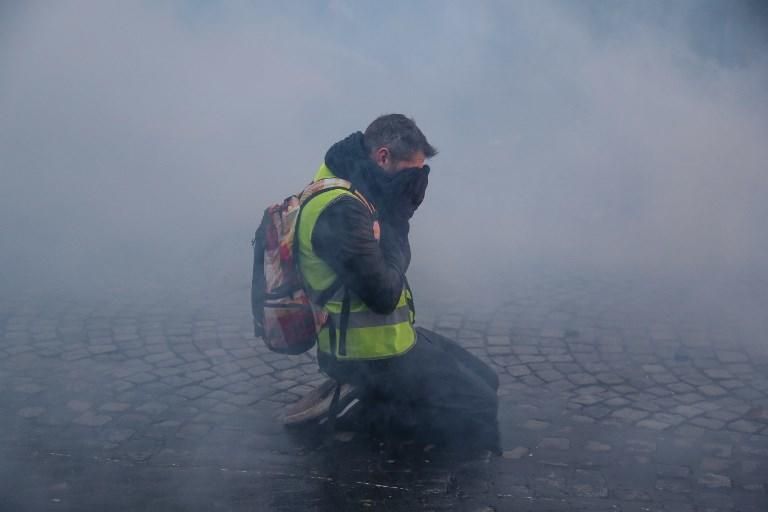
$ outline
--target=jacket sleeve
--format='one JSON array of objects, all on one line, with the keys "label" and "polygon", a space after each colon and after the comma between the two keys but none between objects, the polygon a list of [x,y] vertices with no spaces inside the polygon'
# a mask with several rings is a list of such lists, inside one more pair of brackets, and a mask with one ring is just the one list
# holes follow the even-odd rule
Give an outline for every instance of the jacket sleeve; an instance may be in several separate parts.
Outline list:
[{"label": "jacket sleeve", "polygon": [[312,244],[315,251],[340,277],[343,283],[351,289],[372,311],[383,314],[391,313],[396,307],[404,285],[404,276],[410,262],[410,248],[408,242],[407,230],[397,229],[387,224],[382,224],[380,240],[376,240],[373,233],[373,217],[365,206],[357,199],[347,196],[342,196],[326,207],[319,217],[312,233]]}]

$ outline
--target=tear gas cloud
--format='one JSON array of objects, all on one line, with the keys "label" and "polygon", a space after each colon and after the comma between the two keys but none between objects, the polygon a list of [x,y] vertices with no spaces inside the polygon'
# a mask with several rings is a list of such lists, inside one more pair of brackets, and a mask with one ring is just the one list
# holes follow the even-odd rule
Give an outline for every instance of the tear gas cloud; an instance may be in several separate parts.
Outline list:
[{"label": "tear gas cloud", "polygon": [[413,117],[441,152],[435,159],[427,199],[412,223],[413,280],[436,287],[498,280],[507,272],[542,267],[701,275],[729,273],[759,277],[766,267],[768,202],[768,107],[767,16],[760,2],[436,2],[384,4],[332,1],[305,6],[256,3],[37,2],[0,6],[0,199],[2,290],[101,294],[130,289],[144,293],[194,284],[248,286],[250,237],[264,206],[300,189],[310,179],[329,145],[383,113],[402,112]]}]

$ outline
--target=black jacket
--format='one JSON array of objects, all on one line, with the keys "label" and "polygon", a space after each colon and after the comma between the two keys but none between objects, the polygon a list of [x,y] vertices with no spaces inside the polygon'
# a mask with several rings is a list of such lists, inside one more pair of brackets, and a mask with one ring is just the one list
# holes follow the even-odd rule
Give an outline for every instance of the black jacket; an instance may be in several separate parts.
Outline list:
[{"label": "black jacket", "polygon": [[350,197],[341,197],[325,209],[319,217],[312,234],[313,249],[342,279],[343,284],[347,286],[374,312],[385,314],[392,312],[396,307],[404,286],[404,277],[410,262],[411,257],[407,229],[398,229],[385,221],[381,221],[381,234],[379,242],[375,238],[373,232],[373,217],[365,206],[357,199]]},{"label": "black jacket", "polygon": [[326,155],[325,163],[336,176],[350,181],[377,209],[380,226],[380,241],[375,239],[373,229],[374,218],[366,207],[358,200],[352,197],[341,197],[328,206],[319,216],[312,235],[313,249],[340,277],[344,285],[348,286],[372,311],[383,314],[391,313],[396,307],[405,283],[405,274],[410,263],[411,255],[408,238],[409,226],[408,221],[387,219],[384,194],[376,181],[380,169],[368,156],[364,148],[361,133],[357,132],[332,146]]}]

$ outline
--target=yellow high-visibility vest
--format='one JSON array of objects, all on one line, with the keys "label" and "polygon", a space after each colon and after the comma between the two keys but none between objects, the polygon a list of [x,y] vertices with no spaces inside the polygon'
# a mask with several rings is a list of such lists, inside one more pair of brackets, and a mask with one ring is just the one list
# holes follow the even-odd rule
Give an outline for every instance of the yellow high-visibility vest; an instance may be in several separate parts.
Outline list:
[{"label": "yellow high-visibility vest", "polygon": [[[381,359],[403,354],[414,345],[417,336],[413,327],[414,319],[413,302],[410,289],[404,285],[395,310],[388,314],[380,314],[370,310],[364,302],[351,291],[342,286],[323,307],[328,313],[328,320],[318,334],[318,350],[332,355],[341,360]],[[335,283],[339,276],[314,252],[311,241],[314,228],[321,213],[338,198],[345,195],[355,197],[371,209],[370,205],[360,195],[342,187],[328,190],[318,194],[302,204],[297,234],[299,270],[304,278],[305,286],[311,297],[316,297]],[[344,293],[349,293],[349,314],[345,338],[341,334],[341,325]],[[327,166],[322,164],[313,181],[336,178]],[[372,213],[372,231],[377,227]]]}]

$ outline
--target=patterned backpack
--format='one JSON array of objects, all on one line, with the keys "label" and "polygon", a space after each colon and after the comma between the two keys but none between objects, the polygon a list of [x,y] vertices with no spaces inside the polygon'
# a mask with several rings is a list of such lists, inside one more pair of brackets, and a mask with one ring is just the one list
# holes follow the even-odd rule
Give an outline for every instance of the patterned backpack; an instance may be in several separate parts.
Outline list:
[{"label": "patterned backpack", "polygon": [[[317,334],[326,322],[328,313],[322,308],[341,286],[340,279],[313,301],[311,301],[298,268],[299,249],[296,239],[301,206],[320,193],[335,189],[352,189],[351,183],[338,177],[314,181],[298,195],[291,195],[282,202],[268,206],[252,241],[254,255],[251,300],[255,337],[261,337],[271,351],[287,354],[300,354],[312,348],[316,341]],[[370,208],[368,202],[356,191],[355,196]]]}]

